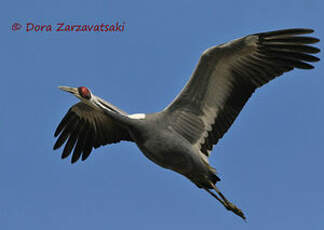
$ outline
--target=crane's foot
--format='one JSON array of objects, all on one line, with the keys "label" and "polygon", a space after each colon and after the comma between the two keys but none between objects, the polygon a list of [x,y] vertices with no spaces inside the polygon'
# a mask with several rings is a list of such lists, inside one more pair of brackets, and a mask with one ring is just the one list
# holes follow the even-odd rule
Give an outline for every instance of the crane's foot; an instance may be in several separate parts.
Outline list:
[{"label": "crane's foot", "polygon": [[224,205],[227,210],[231,211],[242,218],[244,220],[246,220],[246,218],[244,214],[241,209],[240,209],[235,205],[232,203],[228,201],[224,203],[227,205]]},{"label": "crane's foot", "polygon": [[209,193],[221,203],[227,210],[231,211],[242,218],[242,219],[246,221],[246,218],[243,212],[235,205],[226,199],[226,198],[214,184],[211,184],[211,185],[216,192],[217,192],[220,197],[219,197],[208,189],[209,188],[205,188],[205,190]]}]

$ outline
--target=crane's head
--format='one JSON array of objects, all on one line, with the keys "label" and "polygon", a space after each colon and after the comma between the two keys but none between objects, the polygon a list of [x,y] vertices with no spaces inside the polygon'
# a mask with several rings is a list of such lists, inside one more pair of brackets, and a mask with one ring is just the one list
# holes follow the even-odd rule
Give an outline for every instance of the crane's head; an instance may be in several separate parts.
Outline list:
[{"label": "crane's head", "polygon": [[[82,101],[84,103],[88,105],[97,110],[102,108],[103,106],[102,99],[92,94],[90,90],[87,87],[81,86],[77,88],[70,87],[64,86],[59,86],[58,88],[64,91],[68,92],[72,94]],[[108,108],[108,109],[112,110],[109,108]],[[107,106],[106,107],[107,109]]]},{"label": "crane's head", "polygon": [[69,87],[65,86],[61,86],[57,87],[64,91],[71,93],[81,100],[85,102],[91,100],[92,96],[91,91],[87,88],[83,86],[76,88]]},{"label": "crane's head", "polygon": [[93,95],[89,89],[83,86],[76,88],[64,86],[59,86],[58,88],[64,91],[68,92],[72,94],[82,101],[84,103],[90,106],[95,109],[100,110],[108,110],[115,113],[124,114],[124,112],[119,109],[115,106],[97,96]]}]

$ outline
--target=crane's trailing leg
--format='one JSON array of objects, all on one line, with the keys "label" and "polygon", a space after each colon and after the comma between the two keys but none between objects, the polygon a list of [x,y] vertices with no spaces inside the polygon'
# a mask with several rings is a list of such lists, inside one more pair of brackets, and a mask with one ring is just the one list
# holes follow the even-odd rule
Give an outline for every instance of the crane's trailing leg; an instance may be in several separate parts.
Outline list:
[{"label": "crane's trailing leg", "polygon": [[213,183],[210,183],[210,184],[212,187],[217,193],[220,197],[220,198],[214,193],[207,188],[203,188],[221,203],[227,210],[231,211],[242,218],[242,219],[246,220],[246,218],[243,212],[232,203],[226,199],[226,198],[220,191]]}]

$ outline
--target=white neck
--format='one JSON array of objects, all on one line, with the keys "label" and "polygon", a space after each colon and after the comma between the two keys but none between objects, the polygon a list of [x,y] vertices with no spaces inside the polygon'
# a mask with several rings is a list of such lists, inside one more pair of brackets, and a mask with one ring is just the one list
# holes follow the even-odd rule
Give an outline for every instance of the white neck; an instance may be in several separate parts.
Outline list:
[{"label": "white neck", "polygon": [[134,114],[128,115],[129,118],[134,119],[145,119],[146,115],[143,113],[138,113]]}]

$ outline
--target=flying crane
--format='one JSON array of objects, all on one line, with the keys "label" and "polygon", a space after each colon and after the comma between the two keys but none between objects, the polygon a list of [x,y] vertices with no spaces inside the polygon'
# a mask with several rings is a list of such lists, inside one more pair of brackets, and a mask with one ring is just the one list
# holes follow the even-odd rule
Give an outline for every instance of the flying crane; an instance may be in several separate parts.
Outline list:
[{"label": "flying crane", "polygon": [[61,86],[59,88],[76,96],[81,101],[71,107],[58,126],[54,136],[58,138],[54,146],[56,150],[66,142],[61,158],[66,158],[72,153],[71,163],[73,163],[80,159],[85,160],[94,148],[122,141],[134,141],[146,157],[162,167],[176,171],[186,177],[199,187],[205,190],[218,200],[226,209],[245,219],[244,213],[226,198],[215,185],[220,180],[214,168],[209,165],[208,158],[213,148],[228,130],[254,91],[273,79],[295,68],[304,69],[312,69],[310,62],[316,62],[320,59],[312,55],[318,53],[319,49],[309,45],[318,42],[317,38],[302,35],[312,33],[313,29],[288,29],[249,35],[208,49],[204,51],[190,79],[177,97],[164,109],[160,112],[149,114],[134,114],[130,115],[108,102],[96,96],[87,87],[80,87],[76,88]]}]

